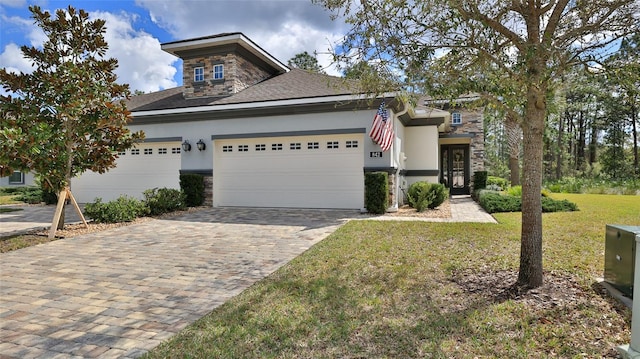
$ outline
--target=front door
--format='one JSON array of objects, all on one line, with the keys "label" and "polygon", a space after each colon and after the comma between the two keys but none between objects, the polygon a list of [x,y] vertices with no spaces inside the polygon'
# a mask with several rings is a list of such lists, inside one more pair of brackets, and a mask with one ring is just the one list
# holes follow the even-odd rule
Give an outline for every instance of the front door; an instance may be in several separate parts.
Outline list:
[{"label": "front door", "polygon": [[469,145],[443,145],[441,148],[441,171],[440,176],[441,182],[447,186],[451,195],[470,194],[469,183],[470,179],[469,172]]}]

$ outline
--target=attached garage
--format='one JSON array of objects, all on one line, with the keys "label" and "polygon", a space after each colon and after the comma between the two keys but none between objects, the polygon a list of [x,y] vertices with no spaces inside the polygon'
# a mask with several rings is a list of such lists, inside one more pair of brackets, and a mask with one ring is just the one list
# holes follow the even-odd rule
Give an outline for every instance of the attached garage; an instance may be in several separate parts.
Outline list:
[{"label": "attached garage", "polygon": [[292,208],[326,208],[359,209],[363,207],[364,197],[364,159],[363,130],[351,133],[271,137],[226,138],[222,136],[214,139],[213,188],[213,202],[215,206],[279,207]]},{"label": "attached garage", "polygon": [[116,167],[103,174],[92,172],[87,172],[72,180],[71,189],[78,202],[83,203],[93,202],[97,196],[106,201],[114,200],[122,195],[127,195],[141,199],[144,190],[152,188],[179,188],[179,172],[181,165],[181,153],[180,139],[174,141],[166,141],[158,142],[146,141],[127,151],[119,154]]}]

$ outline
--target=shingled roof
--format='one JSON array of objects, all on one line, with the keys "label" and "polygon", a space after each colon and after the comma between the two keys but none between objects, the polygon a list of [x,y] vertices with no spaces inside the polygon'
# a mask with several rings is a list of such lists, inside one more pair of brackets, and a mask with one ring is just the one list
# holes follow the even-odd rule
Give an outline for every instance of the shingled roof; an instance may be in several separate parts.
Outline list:
[{"label": "shingled roof", "polygon": [[352,94],[357,88],[354,82],[343,78],[314,73],[298,69],[293,69],[286,73],[275,76],[255,85],[249,87],[233,95],[225,96],[185,99],[183,95],[183,86],[133,97],[127,102],[127,106],[130,111],[144,111],[161,110],[194,107],[249,103],[294,99],[300,99]]}]

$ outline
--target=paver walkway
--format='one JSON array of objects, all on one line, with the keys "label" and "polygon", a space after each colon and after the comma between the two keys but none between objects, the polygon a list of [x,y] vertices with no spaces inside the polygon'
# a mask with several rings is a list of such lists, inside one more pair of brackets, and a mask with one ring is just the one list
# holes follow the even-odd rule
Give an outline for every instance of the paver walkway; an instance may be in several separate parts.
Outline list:
[{"label": "paver walkway", "polygon": [[52,242],[2,254],[0,258],[0,358],[56,358],[79,357],[120,358],[136,357],[151,349],[252,284],[268,275],[337,229],[354,212],[330,211],[217,208],[204,210],[171,219],[155,220],[117,229]]}]

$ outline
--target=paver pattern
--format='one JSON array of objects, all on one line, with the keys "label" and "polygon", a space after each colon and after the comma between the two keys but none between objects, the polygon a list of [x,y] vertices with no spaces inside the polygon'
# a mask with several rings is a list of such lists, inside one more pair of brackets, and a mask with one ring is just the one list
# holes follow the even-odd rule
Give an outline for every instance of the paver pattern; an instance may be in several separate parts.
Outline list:
[{"label": "paver pattern", "polygon": [[0,258],[0,358],[66,358],[70,357],[131,358],[140,356],[254,283],[268,275],[334,231],[352,215],[358,213],[342,211],[251,209],[218,208],[207,209],[170,219],[156,220],[117,229],[65,239],[2,254]]}]

